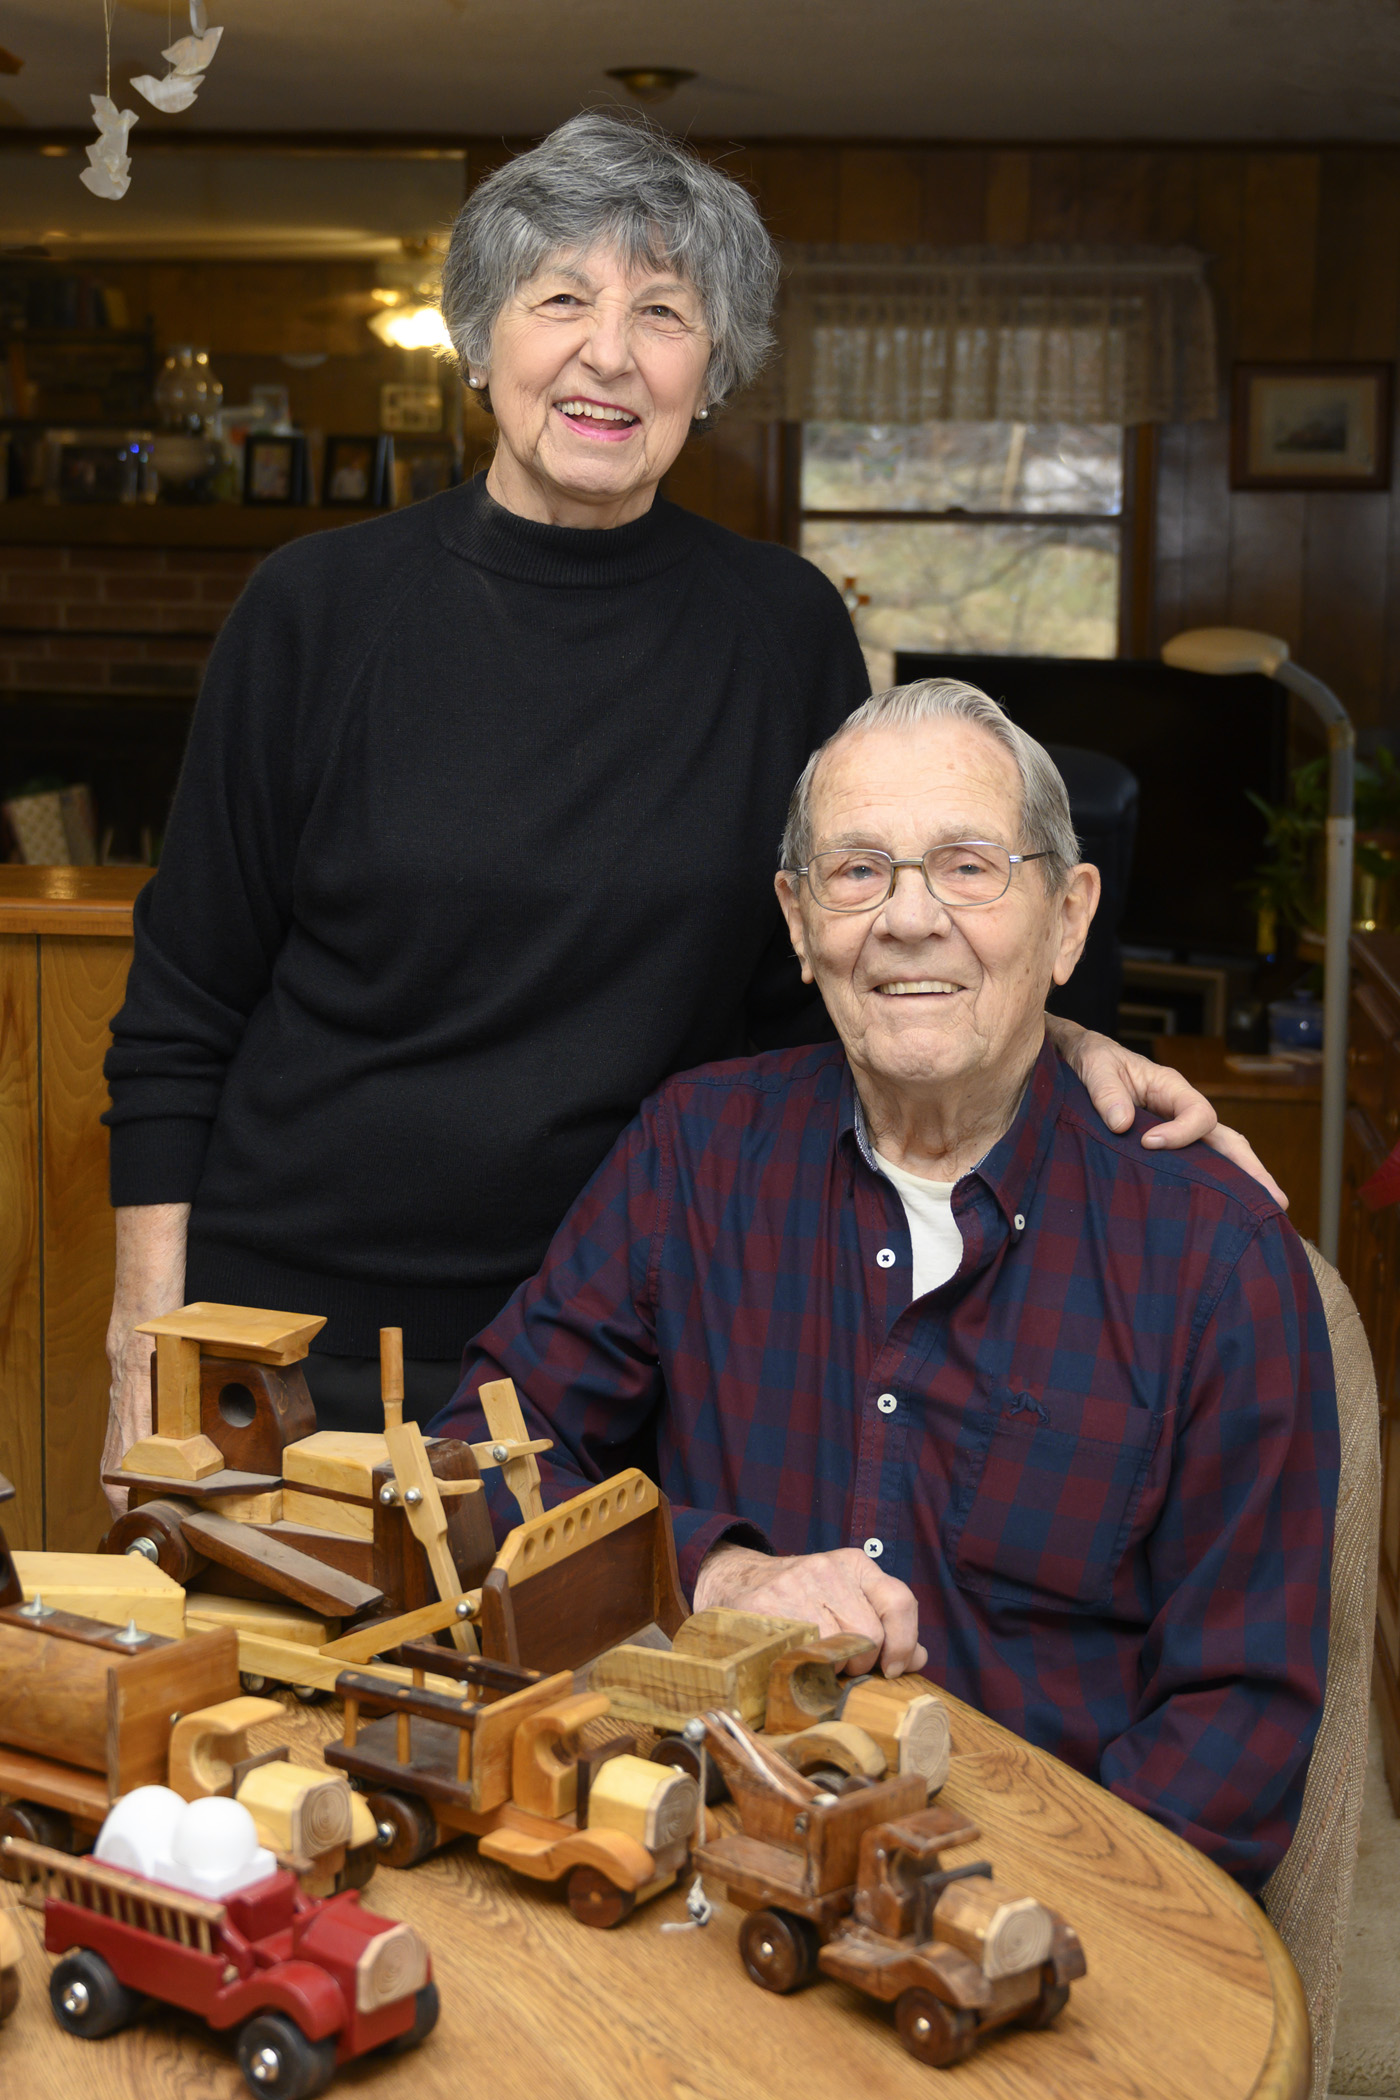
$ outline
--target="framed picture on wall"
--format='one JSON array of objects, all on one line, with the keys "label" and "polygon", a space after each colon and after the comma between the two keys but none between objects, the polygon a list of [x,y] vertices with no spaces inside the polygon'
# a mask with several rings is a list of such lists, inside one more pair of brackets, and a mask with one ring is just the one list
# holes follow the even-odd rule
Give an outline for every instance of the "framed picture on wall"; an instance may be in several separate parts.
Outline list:
[{"label": "framed picture on wall", "polygon": [[1392,365],[1385,363],[1248,363],[1235,366],[1232,415],[1231,482],[1236,489],[1381,491],[1389,487],[1391,470]]},{"label": "framed picture on wall", "polygon": [[246,504],[260,506],[290,506],[304,504],[308,500],[306,442],[303,434],[277,434],[253,431],[248,434],[244,449],[244,476],[243,499]]},{"label": "framed picture on wall", "polygon": [[456,485],[461,478],[456,445],[452,438],[400,437],[394,439],[393,468],[393,502],[396,507],[407,505]]},{"label": "framed picture on wall", "polygon": [[387,436],[334,435],[326,437],[322,482],[322,503],[327,506],[364,508],[384,506],[389,500],[395,441]]}]

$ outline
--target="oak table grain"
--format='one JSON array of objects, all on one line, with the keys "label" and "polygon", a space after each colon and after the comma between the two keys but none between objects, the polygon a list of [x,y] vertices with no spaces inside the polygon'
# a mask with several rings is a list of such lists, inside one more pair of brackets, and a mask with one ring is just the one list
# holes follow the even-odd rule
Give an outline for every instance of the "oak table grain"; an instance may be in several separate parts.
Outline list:
[{"label": "oak table grain", "polygon": [[121,1003],[131,951],[132,904],[150,869],[0,866],[0,1469],[18,1489],[7,1529],[12,1547],[91,1550],[106,1523],[99,1479],[109,1383],[104,1348],[112,1291],[114,1231],[107,1190],[107,1132],[98,1119],[109,1102],[102,1071],[111,1017]]},{"label": "oak table grain", "polygon": [[[788,1999],[768,1995],[746,1981],[736,1953],[737,1912],[721,1900],[709,1928],[667,1935],[659,1924],[685,1916],[681,1891],[670,1891],[612,1933],[581,1927],[558,1896],[479,1858],[467,1839],[408,1872],[379,1871],[364,1896],[370,1908],[415,1922],[429,1939],[444,2009],[437,2031],[413,2056],[348,2066],[330,2090],[403,2100],[501,2100],[825,2100],[1167,2100],[1303,2100],[1309,2072],[1308,2021],[1296,1972],[1261,1911],[1200,1855],[1094,1784],[951,1700],[955,1757],[942,1799],[973,1815],[983,1837],[965,1856],[991,1858],[999,1879],[1062,1910],[1083,1939],[1089,1968],[1055,2027],[1040,2035],[1005,2029],[952,2072],[922,2068],[901,2049],[889,2012],[830,1980]],[[0,2088],[33,2100],[228,2100],[243,2092],[229,2039],[217,2040],[187,2018],[163,2010],[100,2044],[68,2039],[53,2022],[35,1913],[22,1912],[23,1997],[0,2037]],[[306,1762],[339,1730],[339,1707],[292,1711],[253,1734],[254,1749],[287,1739]],[[16,1891],[0,1882],[0,1904],[15,1904]]]}]

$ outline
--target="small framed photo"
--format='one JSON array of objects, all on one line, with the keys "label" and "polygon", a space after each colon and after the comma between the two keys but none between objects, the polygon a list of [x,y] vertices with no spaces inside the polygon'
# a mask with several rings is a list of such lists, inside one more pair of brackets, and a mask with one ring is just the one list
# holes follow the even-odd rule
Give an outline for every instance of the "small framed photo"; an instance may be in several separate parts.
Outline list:
[{"label": "small framed photo", "polygon": [[395,507],[402,507],[456,486],[461,477],[456,445],[451,438],[397,437],[393,440],[393,502]]},{"label": "small framed photo", "polygon": [[303,434],[277,434],[261,431],[249,431],[245,442],[243,499],[245,504],[264,506],[293,506],[307,501],[306,441]]},{"label": "small framed photo", "polygon": [[1242,489],[1363,491],[1389,488],[1391,471],[1392,365],[1385,363],[1237,364],[1234,376],[1231,460],[1231,486]]},{"label": "small framed photo", "polygon": [[385,506],[390,501],[394,441],[390,436],[340,436],[326,437],[322,482],[322,503],[330,507],[372,508]]}]

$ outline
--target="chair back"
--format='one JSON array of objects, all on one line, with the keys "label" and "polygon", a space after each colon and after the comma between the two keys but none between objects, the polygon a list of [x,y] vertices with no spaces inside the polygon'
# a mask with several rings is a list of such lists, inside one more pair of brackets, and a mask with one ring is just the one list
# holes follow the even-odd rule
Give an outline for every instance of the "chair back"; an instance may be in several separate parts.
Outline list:
[{"label": "chair back", "polygon": [[1370,1349],[1353,1299],[1337,1272],[1310,1244],[1305,1243],[1325,1312],[1332,1347],[1340,1432],[1339,1488],[1332,1563],[1330,1633],[1324,1709],[1311,1757],[1299,1823],[1290,1848],[1263,1890],[1262,1904],[1299,1970],[1310,2016],[1313,2058],[1310,2100],[1325,2100],[1329,2084],[1341,1973],[1358,1847],[1367,1758],[1370,1688],[1375,1621],[1381,1485],[1376,1379]]}]

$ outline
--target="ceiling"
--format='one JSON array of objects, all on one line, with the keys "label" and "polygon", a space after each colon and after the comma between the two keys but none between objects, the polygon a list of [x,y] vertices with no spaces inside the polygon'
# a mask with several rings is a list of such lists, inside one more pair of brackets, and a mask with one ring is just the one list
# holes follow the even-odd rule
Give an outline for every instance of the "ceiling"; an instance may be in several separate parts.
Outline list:
[{"label": "ceiling", "polygon": [[[135,98],[146,137],[155,127],[423,131],[476,135],[541,133],[583,105],[618,94],[605,69],[626,65],[679,65],[698,75],[658,112],[669,125],[704,136],[972,137],[998,139],[1400,139],[1400,0],[863,0],[511,0],[210,0],[209,15],[226,33],[194,110],[164,119]],[[0,123],[39,126],[84,124],[89,91],[102,86],[102,0],[6,0],[0,42],[26,62],[20,74],[0,78]],[[168,0],[119,0],[113,27],[113,79],[160,68]],[[187,27],[175,0],[175,35]]]}]

